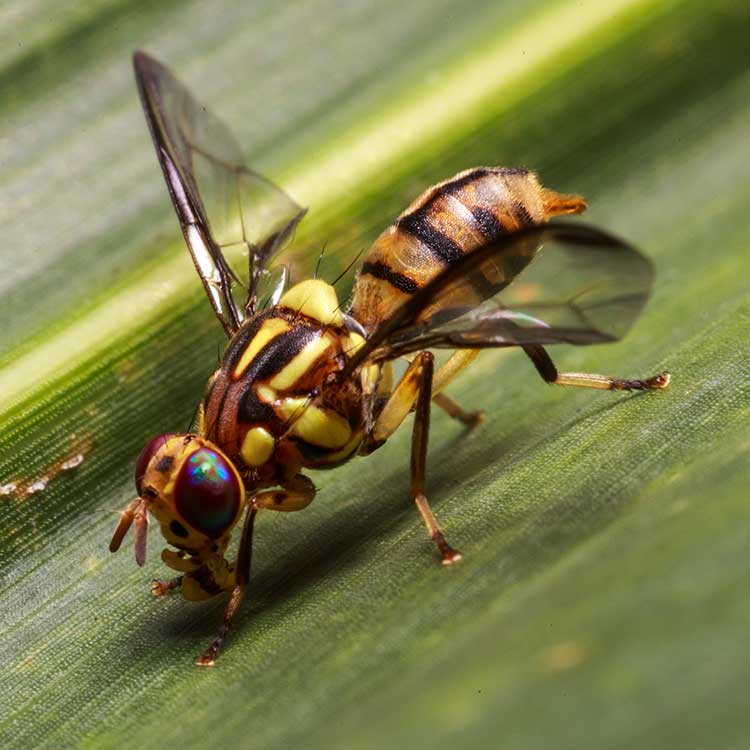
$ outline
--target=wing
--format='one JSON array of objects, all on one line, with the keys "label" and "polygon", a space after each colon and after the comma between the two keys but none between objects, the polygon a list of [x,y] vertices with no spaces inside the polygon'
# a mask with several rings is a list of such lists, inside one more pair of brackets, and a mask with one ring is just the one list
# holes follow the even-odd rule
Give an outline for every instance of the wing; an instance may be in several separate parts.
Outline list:
[{"label": "wing", "polygon": [[617,340],[625,334],[640,312],[649,295],[653,277],[651,262],[625,242],[591,226],[555,222],[507,235],[464,256],[412,296],[388,319],[381,324],[348,364],[346,375],[367,360],[379,361],[430,348],[480,348],[553,343],[591,344]]},{"label": "wing", "polygon": [[[240,148],[228,128],[194,99],[188,91],[166,67],[143,52],[136,52],[133,59],[136,80],[142,104],[168,188],[190,252],[214,311],[229,335],[235,332],[246,315],[252,315],[257,307],[259,284],[266,274],[269,261],[289,237],[305,212],[274,184],[244,166]],[[238,279],[223,251],[236,245],[247,252],[250,266],[245,305],[237,304],[233,292]]]}]

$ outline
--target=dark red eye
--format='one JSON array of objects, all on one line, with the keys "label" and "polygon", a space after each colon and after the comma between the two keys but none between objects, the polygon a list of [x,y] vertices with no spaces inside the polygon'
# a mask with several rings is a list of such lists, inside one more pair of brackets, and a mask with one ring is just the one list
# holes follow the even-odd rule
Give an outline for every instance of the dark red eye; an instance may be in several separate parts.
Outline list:
[{"label": "dark red eye", "polygon": [[176,433],[165,433],[150,440],[142,450],[136,463],[135,478],[136,487],[139,497],[142,493],[142,481],[148,466],[153,456],[168,440],[176,435]]},{"label": "dark red eye", "polygon": [[181,466],[175,485],[174,493],[175,505],[178,512],[192,527],[212,538],[218,538],[229,528],[236,517],[240,507],[242,490],[238,476],[225,457],[218,452],[209,448],[201,448],[193,453]]}]

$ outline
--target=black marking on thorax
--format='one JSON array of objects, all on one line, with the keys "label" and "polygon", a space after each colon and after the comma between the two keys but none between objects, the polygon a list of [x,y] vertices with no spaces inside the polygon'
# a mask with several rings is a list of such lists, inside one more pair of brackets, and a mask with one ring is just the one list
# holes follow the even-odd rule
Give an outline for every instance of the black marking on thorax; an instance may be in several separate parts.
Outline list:
[{"label": "black marking on thorax", "polygon": [[240,379],[246,384],[246,389],[238,404],[238,416],[243,422],[252,423],[274,420],[275,416],[273,409],[258,398],[253,387],[256,381],[270,379],[279,372],[312,341],[322,335],[324,329],[320,326],[310,326],[299,321],[292,324],[292,328],[277,335],[264,346],[252,360]]},{"label": "black marking on thorax", "polygon": [[271,318],[280,317],[273,308],[256,315],[244,323],[230,341],[222,359],[222,368],[227,371],[232,372],[235,368],[250,343],[257,334],[265,321]]}]

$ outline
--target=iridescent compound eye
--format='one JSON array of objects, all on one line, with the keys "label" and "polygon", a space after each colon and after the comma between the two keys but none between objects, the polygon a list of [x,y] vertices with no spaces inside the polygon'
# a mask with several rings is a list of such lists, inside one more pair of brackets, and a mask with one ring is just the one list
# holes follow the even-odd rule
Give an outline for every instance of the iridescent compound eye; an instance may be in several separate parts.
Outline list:
[{"label": "iridescent compound eye", "polygon": [[150,440],[142,450],[136,463],[135,478],[136,488],[140,496],[142,493],[142,481],[151,459],[160,448],[165,445],[168,440],[176,435],[176,433],[165,433]]},{"label": "iridescent compound eye", "polygon": [[225,457],[216,451],[209,448],[198,449],[182,464],[174,488],[175,506],[178,512],[192,527],[210,537],[218,539],[231,525],[239,511],[242,494],[242,490],[238,476]]}]

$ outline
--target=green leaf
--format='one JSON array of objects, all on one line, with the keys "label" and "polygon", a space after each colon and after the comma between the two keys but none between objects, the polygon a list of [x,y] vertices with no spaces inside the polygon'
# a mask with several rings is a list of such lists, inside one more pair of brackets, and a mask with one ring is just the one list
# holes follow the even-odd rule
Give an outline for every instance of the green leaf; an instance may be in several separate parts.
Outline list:
[{"label": "green leaf", "polygon": [[[89,1],[72,9],[10,0],[0,25],[0,183],[2,328],[0,332],[0,563],[0,735],[3,747],[482,748],[742,747],[746,732],[749,521],[750,315],[748,241],[750,81],[747,70],[747,8],[740,1],[452,2],[160,3]],[[149,581],[164,574],[154,530],[146,569],[137,569],[128,550],[112,557],[106,549],[118,512],[133,497],[132,465],[151,435],[187,426],[223,340],[184,250],[136,98],[128,56],[142,46],[166,61],[236,132],[256,165],[311,209],[294,244],[301,269],[310,268],[325,243],[324,275],[331,279],[425,187],[467,167],[483,164],[532,167],[549,187],[586,194],[590,220],[637,243],[658,266],[654,296],[634,331],[616,346],[552,350],[560,369],[637,377],[669,369],[674,381],[666,393],[628,395],[544,386],[521,353],[488,351],[448,391],[465,406],[486,410],[487,421],[469,434],[442,413],[434,413],[427,490],[448,538],[465,554],[461,564],[443,570],[408,498],[409,425],[372,456],[314,476],[320,495],[305,513],[262,515],[257,529],[251,592],[216,668],[199,670],[191,662],[214,634],[224,604],[151,599]]]}]

